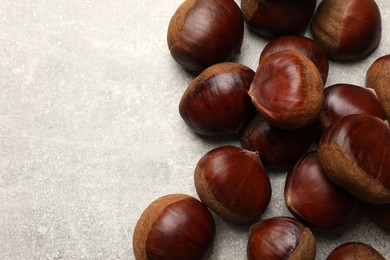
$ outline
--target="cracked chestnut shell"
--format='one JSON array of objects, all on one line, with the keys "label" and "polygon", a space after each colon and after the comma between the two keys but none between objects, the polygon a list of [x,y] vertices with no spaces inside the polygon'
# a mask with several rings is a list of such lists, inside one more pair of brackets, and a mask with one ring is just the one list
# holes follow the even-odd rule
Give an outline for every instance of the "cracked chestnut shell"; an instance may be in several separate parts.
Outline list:
[{"label": "cracked chestnut shell", "polygon": [[194,131],[199,134],[206,135],[233,134],[238,133],[243,126],[250,120],[254,113],[255,109],[247,92],[248,91],[254,75],[254,71],[242,64],[226,62],[213,65],[205,70],[191,82],[181,98],[179,105],[179,111],[181,116],[187,125]]},{"label": "cracked chestnut shell", "polygon": [[332,251],[329,255],[326,260],[358,260],[362,259],[367,260],[385,260],[385,258],[375,249],[371,246],[367,244],[360,242],[348,242],[339,246]]},{"label": "cracked chestnut shell", "polygon": [[260,217],[267,208],[271,197],[271,187],[269,178],[256,152],[252,152],[235,146],[221,146],[210,151],[201,158],[196,166],[194,177],[196,190],[202,202],[219,215],[227,220],[243,222],[250,221]]},{"label": "cracked chestnut shell", "polygon": [[323,171],[318,161],[317,152],[309,152],[300,159],[289,172],[286,179],[284,194],[286,205],[290,212],[296,217],[306,223],[321,227],[328,228],[340,226],[346,222],[353,211],[356,204],[356,199],[349,193],[332,182]]},{"label": "cracked chestnut shell", "polygon": [[325,88],[324,94],[324,104],[319,117],[319,121],[322,129],[324,130],[337,120],[345,116],[355,114],[362,114],[371,115],[379,118],[385,121],[386,117],[385,112],[374,93],[368,89],[358,86],[350,84],[336,84]]},{"label": "cracked chestnut shell", "polygon": [[133,249],[136,260],[157,259],[205,259],[213,244],[215,233],[215,225],[213,217],[207,208],[199,201],[189,195],[181,194],[171,194],[159,198],[154,201],[144,210],[135,227],[133,237]]},{"label": "cracked chestnut shell", "polygon": [[378,46],[380,42],[382,33],[381,16],[379,8],[374,0],[323,0],[319,5],[313,17],[311,25],[311,30],[313,37],[325,50],[330,58],[336,60],[351,60],[365,57],[375,50]]},{"label": "cracked chestnut shell", "polygon": [[315,65],[304,55],[294,51],[288,50],[284,50],[273,54],[267,57],[260,63],[248,92],[256,109],[262,114],[269,123],[276,127],[284,129],[302,128],[311,124],[316,120],[321,110],[323,102],[323,84],[321,76]]},{"label": "cracked chestnut shell", "polygon": [[304,55],[310,59],[316,66],[320,73],[324,84],[326,83],[327,78],[328,74],[329,66],[328,58],[323,48],[313,40],[304,36],[298,35],[287,35],[278,37],[267,43],[263,49],[260,56],[259,65],[263,59],[272,54],[280,51],[287,50],[292,50],[300,53]]},{"label": "cracked chestnut shell", "polygon": [[298,1],[284,0],[241,0],[241,7],[245,20],[251,29],[258,34],[265,37],[270,38],[282,35],[293,34],[299,34],[303,33],[310,22],[316,7],[316,0],[302,0]]},{"label": "cracked chestnut shell", "polygon": [[229,60],[233,58],[239,54],[243,39],[244,29],[244,22],[242,13],[238,5],[232,0],[186,0],[179,7],[171,18],[168,29],[167,38],[169,50],[173,58],[187,70],[199,72],[214,64]]},{"label": "cracked chestnut shell", "polygon": [[301,260],[314,260],[316,253],[316,241],[310,229],[300,222],[290,217],[274,217],[262,221],[251,226],[250,231],[247,249],[247,254],[248,260],[278,259]]},{"label": "cracked chestnut shell", "polygon": [[281,129],[271,126],[260,113],[256,113],[252,119],[243,129],[241,133],[241,143],[243,148],[253,151],[257,151],[262,162],[265,166],[272,167],[279,167],[291,165],[297,161],[309,148],[314,138],[314,127],[312,126],[296,129]]},{"label": "cracked chestnut shell", "polygon": [[383,204],[390,203],[390,130],[388,125],[379,118],[368,115],[349,115],[340,119],[333,124],[325,131],[320,140],[318,151],[318,155],[321,166],[328,177],[339,186],[347,190],[361,200],[375,204]]},{"label": "cracked chestnut shell", "polygon": [[389,86],[390,78],[390,54],[381,57],[374,61],[372,65],[369,68],[366,75],[366,87],[374,90],[376,94],[378,99],[385,111],[387,118],[390,118],[390,90]]}]

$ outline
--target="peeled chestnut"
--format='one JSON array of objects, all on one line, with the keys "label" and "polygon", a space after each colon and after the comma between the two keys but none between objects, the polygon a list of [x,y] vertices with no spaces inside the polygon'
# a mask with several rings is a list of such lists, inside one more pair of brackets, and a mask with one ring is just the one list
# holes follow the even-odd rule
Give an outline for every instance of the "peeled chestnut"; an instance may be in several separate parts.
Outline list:
[{"label": "peeled chestnut", "polygon": [[323,48],[311,39],[304,36],[298,35],[287,35],[278,37],[267,43],[263,49],[260,56],[259,63],[265,58],[274,53],[285,50],[292,50],[300,53],[304,55],[310,59],[316,66],[320,73],[324,84],[327,79],[329,67],[328,58]]},{"label": "peeled chestnut", "polygon": [[315,239],[311,231],[305,225],[294,219],[289,217],[274,217],[262,221],[251,226],[250,231],[247,249],[247,254],[248,260],[286,259],[293,260],[314,260],[316,255],[316,244]]},{"label": "peeled chestnut", "polygon": [[381,57],[376,60],[370,67],[367,72],[366,77],[366,87],[374,89],[379,101],[383,107],[385,111],[387,118],[390,118],[390,90],[389,86],[390,82],[390,54]]},{"label": "peeled chestnut", "polygon": [[267,37],[274,37],[289,34],[300,34],[304,32],[312,17],[316,6],[316,0],[302,0],[298,1],[284,0],[241,0],[241,8],[244,15],[244,19],[252,30],[260,35]]},{"label": "peeled chestnut", "polygon": [[243,39],[244,27],[244,22],[242,13],[238,5],[232,0],[185,0],[181,6],[176,11],[169,24],[167,39],[169,49],[173,58],[186,69],[193,71],[201,71],[210,66],[233,58],[239,54]]},{"label": "peeled chestnut", "polygon": [[375,249],[369,245],[361,242],[348,242],[341,245],[332,251],[327,258],[327,260],[381,260],[385,260],[385,258]]},{"label": "peeled chestnut", "polygon": [[356,114],[363,114],[375,116],[385,121],[386,117],[384,110],[373,92],[368,89],[359,86],[348,84],[336,84],[326,88],[324,92],[324,104],[319,117],[319,121],[322,129],[326,129],[330,125],[337,120],[347,115]]},{"label": "peeled chestnut", "polygon": [[228,220],[243,222],[254,220],[262,215],[268,206],[271,196],[271,187],[269,178],[256,152],[252,152],[235,146],[223,146],[211,150],[200,159],[196,166],[195,173],[195,187],[201,201],[212,210],[222,217]]},{"label": "peeled chestnut", "polygon": [[289,50],[275,53],[267,57],[260,63],[248,92],[252,99],[253,104],[269,123],[279,128],[286,129],[301,128],[312,124],[317,118],[320,112],[323,102],[323,84],[320,73],[314,64],[305,55]]},{"label": "peeled chestnut", "polygon": [[390,204],[382,204],[380,205],[367,203],[363,203],[362,207],[367,215],[371,220],[372,221],[380,227],[383,228],[390,229]]},{"label": "peeled chestnut", "polygon": [[194,131],[199,134],[206,135],[231,134],[238,133],[243,126],[248,122],[255,112],[255,109],[247,92],[248,91],[254,75],[254,71],[247,67],[238,63],[229,63],[227,62],[214,65],[208,68],[192,81],[181,98],[179,106],[179,111],[181,116],[187,125]]},{"label": "peeled chestnut", "polygon": [[258,152],[262,162],[265,166],[272,167],[280,167],[287,166],[297,161],[309,148],[314,138],[314,130],[312,126],[296,129],[281,129],[274,127],[268,123],[261,114],[257,113],[252,119],[243,129],[241,133],[241,143],[243,148],[249,150]]},{"label": "peeled chestnut", "polygon": [[350,194],[333,183],[326,175],[319,164],[316,152],[311,152],[304,155],[294,166],[289,172],[286,180],[284,194],[287,207],[294,216],[306,223],[325,228],[336,227],[344,224],[353,211],[356,204],[356,199]]},{"label": "peeled chestnut", "polygon": [[204,259],[208,254],[213,244],[215,233],[215,225],[214,220],[210,212],[201,202],[190,196],[183,194],[171,194],[159,198],[149,205],[142,214],[136,225],[133,236],[133,246],[134,254],[137,260],[156,259]]},{"label": "peeled chestnut", "polygon": [[381,39],[382,30],[380,10],[374,0],[323,0],[319,5],[313,17],[311,25],[311,30],[313,37],[325,50],[330,58],[336,60],[351,60],[365,57],[375,50],[378,46]]},{"label": "peeled chestnut", "polygon": [[319,144],[318,153],[319,161],[323,170],[330,179],[339,186],[347,190],[361,200],[375,204],[383,204],[390,203],[390,128],[382,119],[368,115],[349,115],[340,119],[327,128],[322,136]]}]

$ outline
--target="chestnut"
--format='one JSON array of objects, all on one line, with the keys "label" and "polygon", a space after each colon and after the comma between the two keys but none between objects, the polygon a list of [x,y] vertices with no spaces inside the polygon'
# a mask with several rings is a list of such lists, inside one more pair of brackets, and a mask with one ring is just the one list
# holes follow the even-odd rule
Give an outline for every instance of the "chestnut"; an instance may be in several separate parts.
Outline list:
[{"label": "chestnut", "polygon": [[242,13],[238,5],[232,0],[185,0],[179,7],[171,18],[168,29],[167,38],[169,50],[173,58],[182,66],[187,70],[199,72],[212,65],[218,63],[233,59],[240,53],[244,31],[244,22]]},{"label": "chestnut", "polygon": [[245,20],[250,28],[256,33],[267,38],[271,38],[282,35],[293,34],[302,34],[310,22],[315,10],[316,4],[316,0],[302,0],[298,1],[284,0],[241,0],[241,7]]},{"label": "chestnut", "polygon": [[366,214],[370,219],[373,222],[381,228],[390,229],[390,204],[383,204],[377,205],[379,204],[362,203],[362,207],[364,210]]},{"label": "chestnut", "polygon": [[258,152],[262,162],[265,166],[272,167],[281,167],[290,165],[296,162],[309,148],[314,138],[314,127],[311,125],[307,127],[296,129],[279,129],[269,124],[260,113],[256,113],[252,119],[243,129],[241,133],[241,143],[243,148],[249,150]]},{"label": "chestnut", "polygon": [[248,260],[275,259],[306,260],[314,260],[316,253],[316,241],[310,229],[300,222],[290,217],[274,217],[262,221],[251,226],[250,231],[247,249],[247,256]]},{"label": "chestnut", "polygon": [[323,170],[330,179],[339,186],[347,190],[361,200],[375,204],[383,204],[390,203],[390,128],[384,121],[376,117],[368,115],[355,115],[344,116],[326,129],[320,140],[318,151],[319,161]]},{"label": "chestnut", "polygon": [[193,80],[184,93],[179,104],[179,111],[181,116],[187,125],[195,132],[202,135],[210,135],[233,134],[238,133],[243,126],[250,120],[254,113],[255,109],[247,92],[254,76],[254,71],[242,64],[226,62],[213,65],[205,70],[197,77]]},{"label": "chestnut", "polygon": [[269,178],[256,152],[252,152],[238,147],[228,145],[216,148],[210,151],[201,158],[196,166],[194,177],[196,190],[202,202],[216,213],[225,219],[232,221],[245,222],[254,220],[262,215],[267,208],[271,197],[271,187]]},{"label": "chestnut", "polygon": [[323,84],[320,73],[314,64],[304,55],[294,51],[288,50],[284,50],[273,54],[267,57],[260,63],[248,92],[252,99],[253,104],[257,109],[273,126],[284,129],[300,128],[311,125],[317,118],[320,112],[323,102]]},{"label": "chestnut", "polygon": [[297,162],[287,175],[284,192],[285,200],[288,210],[297,218],[306,223],[319,227],[327,228],[336,227],[344,224],[351,214],[356,204],[356,200],[352,195],[336,185],[326,176],[318,162],[317,152],[312,151],[306,154]]},{"label": "chestnut", "polygon": [[352,60],[362,58],[368,55],[376,49],[380,43],[382,31],[381,16],[379,8],[374,0],[323,0],[319,5],[313,17],[311,25],[311,30],[313,38],[324,48],[330,58],[336,60]]},{"label": "chestnut", "polygon": [[320,73],[324,84],[326,83],[327,78],[329,69],[329,65],[328,58],[323,48],[313,40],[304,36],[298,35],[288,35],[284,36],[281,36],[274,39],[267,43],[263,49],[260,56],[259,63],[266,57],[274,53],[285,50],[292,50],[300,53],[304,55],[310,59],[316,66]]},{"label": "chestnut", "polygon": [[334,122],[344,116],[354,114],[363,114],[375,116],[385,121],[386,117],[384,110],[373,92],[366,88],[350,84],[336,84],[325,88],[324,94],[324,104],[319,117],[319,122],[323,130],[325,129]]},{"label": "chestnut", "polygon": [[366,75],[366,87],[374,90],[376,94],[379,101],[383,107],[385,111],[387,118],[390,118],[390,91],[389,87],[390,77],[390,54],[381,57],[374,61],[373,63],[369,68]]},{"label": "chestnut", "polygon": [[385,258],[375,249],[371,246],[365,243],[359,242],[348,242],[339,246],[332,251],[327,258],[327,260],[358,260],[362,259],[367,260],[385,260]]},{"label": "chestnut", "polygon": [[198,200],[188,195],[182,194],[171,194],[159,198],[153,202],[144,210],[135,227],[133,235],[133,246],[134,254],[137,260],[156,259],[204,259],[208,254],[213,244],[215,233],[215,223],[213,217],[207,208]]}]

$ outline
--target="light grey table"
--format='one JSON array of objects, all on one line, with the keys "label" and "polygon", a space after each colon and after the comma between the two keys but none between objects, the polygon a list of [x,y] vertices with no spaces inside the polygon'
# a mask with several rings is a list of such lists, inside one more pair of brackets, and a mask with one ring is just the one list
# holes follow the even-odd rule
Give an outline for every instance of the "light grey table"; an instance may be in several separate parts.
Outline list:
[{"label": "light grey table", "polygon": [[[169,19],[182,0],[1,0],[0,8],[0,259],[133,259],[132,235],[136,221],[144,209],[157,197],[172,193],[185,193],[197,197],[193,182],[193,170],[198,159],[211,149],[224,144],[239,144],[236,140],[204,139],[192,133],[183,122],[178,113],[178,102],[183,92],[193,78],[170,58],[166,42],[166,33]],[[354,240],[370,243],[390,260],[390,233],[378,228],[363,215],[358,215],[344,232],[315,232],[318,243],[318,259],[324,259],[330,250],[343,242]],[[376,58],[390,52],[390,1],[377,0],[383,15],[383,40],[378,50],[362,62],[346,64],[331,63],[328,85],[342,82],[363,85],[365,72]],[[245,259],[248,226],[230,224],[216,217],[217,234],[211,259]],[[283,201],[284,172],[270,172],[273,190],[273,197],[264,218],[279,215],[289,215]],[[240,62],[256,70],[259,54],[266,42],[246,29]]]}]

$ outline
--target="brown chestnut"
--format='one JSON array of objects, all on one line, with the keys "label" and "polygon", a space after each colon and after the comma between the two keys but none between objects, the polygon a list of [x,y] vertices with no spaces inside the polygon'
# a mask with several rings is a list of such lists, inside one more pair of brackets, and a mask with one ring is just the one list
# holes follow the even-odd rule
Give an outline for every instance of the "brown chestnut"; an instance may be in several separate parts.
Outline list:
[{"label": "brown chestnut", "polygon": [[257,113],[252,119],[243,129],[241,133],[241,143],[243,148],[249,150],[258,152],[262,162],[265,166],[272,167],[281,167],[290,165],[298,160],[309,148],[314,138],[314,127],[312,126],[296,129],[281,129],[274,127],[268,123],[261,114]]},{"label": "brown chestnut", "polygon": [[271,196],[271,187],[269,178],[256,152],[252,152],[235,146],[221,146],[210,151],[202,157],[196,165],[195,174],[195,187],[201,201],[207,206],[219,215],[227,220],[243,222],[254,220],[262,215],[268,206]]},{"label": "brown chestnut", "polygon": [[369,68],[366,75],[366,87],[374,90],[376,94],[379,101],[385,110],[386,115],[390,120],[390,90],[389,86],[390,82],[390,54],[381,57],[374,61],[374,62]]},{"label": "brown chestnut", "polygon": [[336,185],[326,176],[318,162],[317,152],[311,152],[304,155],[294,166],[289,172],[286,180],[284,194],[287,207],[294,216],[306,223],[325,228],[336,227],[344,224],[353,211],[356,204],[356,199],[350,194]]},{"label": "brown chestnut", "polygon": [[348,191],[360,199],[364,201],[376,204],[383,204],[390,203],[390,128],[385,122],[378,118],[368,115],[349,115],[340,119],[327,128],[322,136],[319,144],[318,153],[319,160],[322,168],[329,178],[335,183]]},{"label": "brown chestnut", "polygon": [[290,217],[274,217],[262,221],[251,226],[250,231],[247,249],[247,256],[248,260],[280,259],[299,260],[314,260],[316,253],[316,244],[315,239],[310,229],[300,222]]},{"label": "brown chestnut", "polygon": [[332,251],[327,258],[327,260],[381,260],[385,260],[385,258],[375,249],[371,246],[367,244],[360,242],[348,242],[339,246]]},{"label": "brown chestnut", "polygon": [[385,121],[386,117],[384,110],[373,92],[368,89],[358,86],[350,84],[336,84],[325,88],[324,94],[324,104],[319,117],[319,122],[323,130],[325,129],[334,122],[344,116],[354,114],[363,114],[375,116]]},{"label": "brown chestnut", "polygon": [[133,236],[133,246],[134,254],[137,260],[156,259],[204,259],[208,254],[213,244],[215,233],[215,223],[213,217],[207,208],[199,201],[189,195],[181,194],[171,194],[159,198],[150,204],[143,212],[136,225]]},{"label": "brown chestnut", "polygon": [[254,71],[242,64],[225,62],[217,64],[210,67],[205,70],[197,77],[193,80],[184,93],[180,101],[179,108],[180,115],[188,126],[194,131],[199,134],[206,135],[231,134],[238,133],[243,126],[250,120],[254,113],[255,109],[247,92],[248,91],[254,75]]},{"label": "brown chestnut", "polygon": [[328,58],[323,48],[313,40],[304,36],[298,35],[287,35],[278,37],[267,43],[263,49],[260,56],[259,63],[266,57],[274,53],[285,50],[292,50],[300,53],[304,55],[310,59],[316,66],[320,73],[324,84],[325,84],[328,75],[329,65]]},{"label": "brown chestnut", "polygon": [[304,32],[312,17],[316,6],[316,0],[302,0],[298,1],[284,0],[241,0],[241,8],[244,15],[244,19],[252,30],[260,35],[267,37],[273,37],[290,34],[300,34]]},{"label": "brown chestnut", "polygon": [[363,203],[362,206],[366,214],[370,219],[372,221],[380,227],[383,228],[390,229],[390,204],[382,204],[378,205],[378,204]]},{"label": "brown chestnut", "polygon": [[314,64],[305,55],[289,50],[285,50],[273,54],[267,57],[260,63],[248,92],[252,99],[253,103],[257,109],[270,123],[276,127],[284,129],[300,128],[312,124],[317,118],[320,112],[323,102],[323,84],[320,73]]},{"label": "brown chestnut", "polygon": [[199,72],[212,65],[218,63],[232,59],[239,54],[243,39],[244,27],[244,22],[242,13],[238,5],[232,0],[185,0],[175,12],[169,24],[167,36],[168,46],[172,56],[176,61],[186,69]]},{"label": "brown chestnut", "polygon": [[319,5],[313,17],[311,25],[311,30],[313,37],[325,50],[330,58],[336,60],[351,60],[365,57],[375,50],[378,46],[381,39],[382,30],[380,10],[374,0],[323,0]]}]

